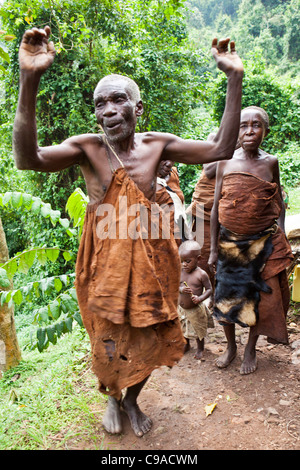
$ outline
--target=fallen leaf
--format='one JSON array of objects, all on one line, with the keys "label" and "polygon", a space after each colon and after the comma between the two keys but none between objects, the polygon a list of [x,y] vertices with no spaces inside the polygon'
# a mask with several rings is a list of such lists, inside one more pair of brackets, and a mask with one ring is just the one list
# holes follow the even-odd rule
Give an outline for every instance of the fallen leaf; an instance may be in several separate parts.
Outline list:
[{"label": "fallen leaf", "polygon": [[206,417],[207,416],[209,415],[212,414],[213,411],[217,405],[216,403],[211,403],[213,404],[209,404],[205,406]]}]

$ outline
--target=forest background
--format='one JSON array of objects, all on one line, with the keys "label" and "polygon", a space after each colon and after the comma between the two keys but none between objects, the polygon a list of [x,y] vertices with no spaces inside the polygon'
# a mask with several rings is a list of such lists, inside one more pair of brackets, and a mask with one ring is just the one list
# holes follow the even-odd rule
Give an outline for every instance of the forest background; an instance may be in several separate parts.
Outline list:
[{"label": "forest background", "polygon": [[[187,2],[179,0],[83,0],[15,1],[3,0],[0,6],[0,213],[8,248],[8,255],[0,260],[0,280],[1,308],[10,308],[15,319],[20,353],[0,382],[1,413],[0,422],[0,448],[46,448],[49,435],[67,424],[68,420],[87,422],[91,417],[86,405],[89,400],[100,400],[93,391],[74,402],[74,377],[85,370],[89,346],[79,313],[73,284],[75,260],[87,201],[84,182],[78,167],[51,174],[16,170],[12,154],[12,128],[17,102],[19,78],[18,49],[23,33],[27,28],[50,26],[57,53],[54,64],[41,80],[37,105],[38,135],[40,146],[59,143],[69,136],[89,132],[98,132],[93,110],[93,91],[99,79],[109,73],[120,73],[130,76],[139,84],[145,106],[144,114],[138,123],[138,131],[160,131],[174,133],[184,138],[203,139],[218,128],[225,104],[226,78],[218,71],[210,54],[211,41],[215,37],[229,37],[236,41],[237,50],[245,66],[242,106],[255,105],[263,107],[269,114],[271,132],[263,144],[264,149],[278,157],[281,171],[281,181],[289,195],[289,214],[300,213],[299,74],[300,43],[299,38],[300,0],[191,0]],[[188,204],[201,170],[201,165],[189,166],[178,164],[181,186]],[[55,398],[49,396],[49,380],[52,385],[52,394],[69,397],[63,405],[60,398],[60,419],[56,408],[51,408]],[[31,378],[37,374],[37,382]],[[69,415],[63,412],[64,405]]]}]

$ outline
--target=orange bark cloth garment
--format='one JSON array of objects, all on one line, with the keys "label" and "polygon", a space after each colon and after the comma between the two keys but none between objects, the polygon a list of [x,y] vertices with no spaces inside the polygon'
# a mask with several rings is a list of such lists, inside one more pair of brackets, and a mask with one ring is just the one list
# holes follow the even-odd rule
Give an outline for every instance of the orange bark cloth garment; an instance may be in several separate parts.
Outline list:
[{"label": "orange bark cloth garment", "polygon": [[[277,183],[268,182],[254,175],[240,172],[234,172],[224,176],[221,197],[219,204],[219,221],[221,226],[230,231],[240,240],[250,240],[258,234],[265,231],[273,225],[279,217],[282,207],[282,201],[278,191]],[[283,231],[279,227],[270,235],[272,243],[272,251],[262,268],[261,277],[271,289],[271,293],[261,292],[258,307],[258,320],[253,327],[257,335],[265,335],[278,342],[287,343],[288,339],[286,325],[286,317],[289,301],[288,283],[285,270],[289,265],[292,259],[292,254],[290,246]],[[218,288],[218,271],[217,273],[216,292]]]},{"label": "orange bark cloth garment", "polygon": [[[194,192],[192,196],[192,212],[193,216],[202,216],[205,221],[210,221],[211,210],[213,205],[216,180],[216,178],[209,179],[206,175],[203,169],[201,175],[195,187]],[[196,214],[196,208],[198,209]]]},{"label": "orange bark cloth garment", "polygon": [[82,318],[90,338],[92,349],[93,370],[98,378],[100,391],[120,399],[122,389],[137,384],[143,380],[156,368],[162,365],[172,366],[183,356],[184,341],[177,313],[177,303],[180,275],[180,263],[177,247],[173,237],[162,239],[161,219],[153,218],[154,235],[161,237],[157,239],[150,238],[153,234],[150,230],[153,213],[158,217],[162,211],[158,205],[149,201],[129,177],[123,168],[119,168],[113,174],[112,181],[102,202],[88,205],[83,232],[78,254],[76,268],[76,290]]},{"label": "orange bark cloth garment", "polygon": [[208,273],[212,286],[214,286],[214,277],[208,265],[208,261],[210,254],[210,223],[211,211],[213,206],[215,189],[216,177],[209,179],[206,175],[203,169],[201,175],[196,185],[192,198],[192,214],[194,218],[193,229],[194,233],[196,231],[198,225],[198,230],[202,230],[203,236],[203,244],[201,250],[201,257],[198,265]]}]

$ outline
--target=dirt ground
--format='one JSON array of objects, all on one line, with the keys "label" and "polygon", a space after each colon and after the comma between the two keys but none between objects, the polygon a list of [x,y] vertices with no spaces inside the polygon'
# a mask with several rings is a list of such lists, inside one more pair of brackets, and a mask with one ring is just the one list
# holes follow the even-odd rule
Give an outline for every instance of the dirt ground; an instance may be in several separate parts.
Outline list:
[{"label": "dirt ground", "polygon": [[[153,426],[150,432],[138,439],[131,430],[126,416],[124,416],[124,431],[122,435],[114,436],[104,433],[102,445],[105,450],[146,450],[150,451],[167,450],[300,450],[300,316],[289,318],[288,326],[290,345],[272,345],[267,342],[265,337],[260,337],[257,346],[258,367],[256,371],[249,375],[240,375],[239,371],[245,343],[247,342],[248,330],[237,328],[238,346],[238,355],[228,368],[220,370],[215,366],[215,360],[225,349],[226,343],[222,328],[217,326],[209,331],[206,341],[205,354],[202,361],[194,359],[196,343],[191,340],[191,349],[173,369],[163,368],[154,371],[149,381],[140,394],[139,403],[141,408],[153,421]],[[216,404],[211,414],[206,415],[206,405]]]}]

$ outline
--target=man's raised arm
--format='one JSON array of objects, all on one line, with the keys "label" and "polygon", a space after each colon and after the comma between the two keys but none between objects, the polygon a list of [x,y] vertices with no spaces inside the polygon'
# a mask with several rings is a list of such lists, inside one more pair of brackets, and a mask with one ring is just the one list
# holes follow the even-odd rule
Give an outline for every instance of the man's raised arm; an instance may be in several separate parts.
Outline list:
[{"label": "man's raised arm", "polygon": [[44,171],[57,171],[77,162],[80,150],[67,141],[60,145],[51,147],[39,148],[37,140],[36,111],[36,101],[39,83],[42,75],[52,64],[55,56],[55,50],[52,42],[48,41],[50,33],[50,29],[47,25],[44,30],[35,28],[25,32],[19,49],[20,81],[19,99],[13,129],[13,150],[15,162],[18,169],[28,169]]},{"label": "man's raised arm", "polygon": [[[226,102],[224,111],[220,126],[216,135],[211,141],[201,141],[185,140],[171,136],[165,147],[162,158],[189,164],[204,163],[226,159],[230,159],[233,155],[238,137],[240,120],[242,91],[243,65],[238,55],[235,50],[235,43],[228,38],[218,42],[215,38],[212,43],[212,54],[217,64],[218,68],[224,72],[228,78],[227,89]],[[227,50],[230,43],[230,51]]]}]

